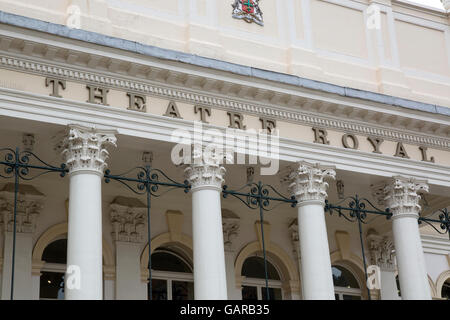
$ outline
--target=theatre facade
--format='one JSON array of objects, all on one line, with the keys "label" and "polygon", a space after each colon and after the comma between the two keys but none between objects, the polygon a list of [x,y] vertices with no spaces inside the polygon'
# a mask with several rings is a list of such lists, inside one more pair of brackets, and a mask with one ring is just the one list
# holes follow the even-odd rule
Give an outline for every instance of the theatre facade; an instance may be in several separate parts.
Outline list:
[{"label": "theatre facade", "polygon": [[286,1],[118,0],[62,1],[0,0],[0,295],[2,299],[103,299],[107,300],[266,299],[294,300],[307,299],[345,300],[450,299],[450,41],[450,2],[443,1],[444,9],[435,9],[395,0],[312,0]]}]

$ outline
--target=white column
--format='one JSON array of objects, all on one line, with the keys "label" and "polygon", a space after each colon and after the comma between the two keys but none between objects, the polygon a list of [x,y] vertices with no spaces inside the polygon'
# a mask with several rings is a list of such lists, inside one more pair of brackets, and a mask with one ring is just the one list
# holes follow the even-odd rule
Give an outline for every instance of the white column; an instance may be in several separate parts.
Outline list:
[{"label": "white column", "polygon": [[106,147],[111,145],[115,146],[116,139],[112,131],[105,131],[75,126],[70,126],[68,135],[63,141],[63,155],[69,170],[70,178],[67,261],[67,269],[65,279],[65,299],[70,300],[99,300],[103,299],[102,250],[102,206],[101,187],[104,170],[107,166],[106,161],[109,154]]},{"label": "white column", "polygon": [[227,291],[223,237],[222,228],[221,205],[221,186],[224,180],[225,168],[219,165],[219,161],[212,161],[205,164],[193,164],[186,169],[186,173],[192,187],[192,216],[194,271],[194,295],[196,300],[227,300]]},{"label": "white column", "polygon": [[398,268],[401,293],[402,299],[407,300],[429,300],[431,297],[427,276],[423,250],[418,225],[419,212],[421,208],[419,204],[420,197],[417,192],[420,191],[428,191],[428,185],[423,181],[398,176],[393,178],[393,181],[385,187],[386,204],[392,213],[393,234]]},{"label": "white column", "polygon": [[330,256],[324,211],[325,199],[327,196],[327,191],[328,183],[323,180],[327,177],[334,178],[336,173],[332,168],[328,168],[310,164],[305,162],[300,162],[291,173],[289,176],[291,182],[290,187],[298,202],[298,223],[301,263],[302,295],[305,300],[335,300]]}]

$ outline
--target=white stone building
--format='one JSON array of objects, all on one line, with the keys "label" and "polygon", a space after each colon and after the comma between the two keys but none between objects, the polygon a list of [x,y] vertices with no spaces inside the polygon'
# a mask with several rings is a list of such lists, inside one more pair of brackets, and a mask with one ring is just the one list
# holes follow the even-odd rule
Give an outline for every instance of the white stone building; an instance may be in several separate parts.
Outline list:
[{"label": "white stone building", "polygon": [[[450,273],[450,240],[441,223],[420,221],[426,218],[449,223],[446,208],[450,208],[450,2],[443,0],[444,9],[436,9],[398,0],[262,0],[258,1],[194,0],[0,0],[0,294],[2,299],[149,299],[149,250],[151,257],[151,298],[156,299],[266,299],[328,299],[449,299]],[[220,157],[199,159],[199,148],[192,153],[199,162],[181,164],[173,161],[200,132],[202,139],[234,136],[225,164]],[[238,199],[226,191],[257,192],[242,185],[260,182],[268,186],[269,197],[286,200],[270,199],[262,220],[254,197]],[[346,207],[357,194],[370,211],[360,224],[346,211],[325,212],[325,204]],[[170,184],[175,190],[160,184],[149,198],[146,186],[135,182],[148,167],[156,169],[148,178]],[[380,285],[367,289],[366,272],[369,265],[379,267]],[[270,135],[253,134],[264,128]]]}]

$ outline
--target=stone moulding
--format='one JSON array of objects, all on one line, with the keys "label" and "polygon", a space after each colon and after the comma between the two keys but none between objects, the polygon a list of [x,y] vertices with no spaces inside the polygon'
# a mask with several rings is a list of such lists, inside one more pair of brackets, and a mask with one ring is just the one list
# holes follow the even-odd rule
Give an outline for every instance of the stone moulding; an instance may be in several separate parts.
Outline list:
[{"label": "stone moulding", "polygon": [[311,114],[301,111],[290,110],[286,108],[246,102],[231,98],[225,98],[219,95],[199,93],[192,90],[184,89],[161,84],[154,84],[147,80],[134,81],[123,77],[85,71],[83,70],[44,63],[23,58],[0,55],[0,68],[36,74],[42,76],[59,77],[70,81],[88,83],[95,83],[110,88],[122,91],[130,90],[151,96],[184,102],[192,104],[211,106],[217,109],[237,111],[258,116],[269,116],[278,120],[311,126],[316,126],[343,132],[380,137],[389,140],[396,141],[434,148],[448,150],[450,146],[450,139],[443,137],[438,137],[393,129],[377,125],[371,125],[355,121],[338,119],[331,116],[322,116]]}]

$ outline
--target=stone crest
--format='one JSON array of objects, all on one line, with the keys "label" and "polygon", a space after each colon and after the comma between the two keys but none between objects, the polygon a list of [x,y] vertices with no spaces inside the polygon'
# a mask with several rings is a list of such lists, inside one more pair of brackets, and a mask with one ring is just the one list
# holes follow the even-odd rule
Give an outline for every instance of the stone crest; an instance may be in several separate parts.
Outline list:
[{"label": "stone crest", "polygon": [[247,22],[250,23],[254,22],[262,26],[264,25],[263,18],[263,14],[259,6],[259,0],[235,0],[234,4],[231,4],[233,8],[232,17],[238,19],[242,19]]}]

